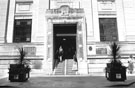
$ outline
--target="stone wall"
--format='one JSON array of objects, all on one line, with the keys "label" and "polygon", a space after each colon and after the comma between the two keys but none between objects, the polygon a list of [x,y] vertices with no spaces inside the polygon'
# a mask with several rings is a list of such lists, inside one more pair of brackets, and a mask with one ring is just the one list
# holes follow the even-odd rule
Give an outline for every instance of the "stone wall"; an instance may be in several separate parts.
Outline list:
[{"label": "stone wall", "polygon": [[8,69],[10,64],[14,64],[18,62],[17,61],[19,57],[18,55],[19,55],[18,51],[18,47],[23,47],[24,49],[27,53],[26,57],[24,58],[28,60],[31,68],[34,69],[41,70],[43,67],[43,62],[45,57],[44,56],[44,51],[43,53],[44,49],[44,45],[40,43],[40,44],[38,43],[34,44],[36,43],[32,44],[34,43],[30,44],[21,43],[19,44],[0,44],[0,73],[6,72],[5,73],[7,74]]},{"label": "stone wall", "polygon": [[5,39],[6,37],[5,36],[7,28],[7,22],[8,16],[8,12],[9,0],[0,0],[0,43],[4,43],[6,40]]}]

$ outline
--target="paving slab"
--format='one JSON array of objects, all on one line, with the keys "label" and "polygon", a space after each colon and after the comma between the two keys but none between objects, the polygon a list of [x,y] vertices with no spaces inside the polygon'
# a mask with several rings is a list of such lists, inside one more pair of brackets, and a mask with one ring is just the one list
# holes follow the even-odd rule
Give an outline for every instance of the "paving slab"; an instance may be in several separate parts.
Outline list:
[{"label": "paving slab", "polygon": [[11,82],[7,79],[9,78],[4,78],[0,80],[0,88],[135,88],[135,76],[132,76],[128,77],[126,81],[118,82],[113,82],[106,80],[107,79],[103,76],[77,76],[79,77],[75,76],[69,77],[70,76],[66,77],[66,76],[61,77],[63,76],[59,77],[49,76],[47,77],[32,77],[26,82]]}]

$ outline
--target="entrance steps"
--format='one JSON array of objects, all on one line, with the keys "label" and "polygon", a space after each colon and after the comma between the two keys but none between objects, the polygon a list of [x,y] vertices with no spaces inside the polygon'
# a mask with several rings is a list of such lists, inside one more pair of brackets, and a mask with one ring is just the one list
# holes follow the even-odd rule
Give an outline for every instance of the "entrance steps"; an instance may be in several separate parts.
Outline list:
[{"label": "entrance steps", "polygon": [[55,70],[54,75],[76,75],[76,71],[73,71],[72,68],[73,64],[73,60],[71,59],[67,59],[62,62],[59,62],[58,67],[57,65],[57,69],[56,67]]},{"label": "entrance steps", "polygon": [[61,62],[60,61],[58,65],[57,68],[55,68],[55,72],[54,75],[64,75],[65,73],[65,61]]},{"label": "entrance steps", "polygon": [[74,71],[72,70],[73,64],[73,59],[67,59],[66,62],[67,62],[66,69],[66,75],[76,75],[76,71]]}]

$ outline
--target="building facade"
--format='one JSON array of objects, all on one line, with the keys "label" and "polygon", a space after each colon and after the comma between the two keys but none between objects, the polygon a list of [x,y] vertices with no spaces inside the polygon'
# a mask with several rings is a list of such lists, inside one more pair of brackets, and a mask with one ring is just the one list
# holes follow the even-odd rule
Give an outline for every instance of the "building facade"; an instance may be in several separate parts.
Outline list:
[{"label": "building facade", "polygon": [[[70,70],[72,75],[78,75],[82,74],[86,75],[90,74],[91,75],[98,73],[104,73],[104,69],[107,62],[111,59],[109,45],[114,41],[118,43],[121,47],[121,59],[125,65],[127,65],[126,60],[130,54],[135,54],[135,24],[134,26],[135,20],[135,0],[1,0],[0,3],[0,63],[2,71],[6,71],[10,63],[14,63],[16,59],[18,54],[17,47],[22,47],[28,52],[26,58],[30,60],[33,73],[40,72],[45,74],[49,74],[56,75],[54,74],[65,75],[70,75]],[[64,51],[63,58],[63,63],[57,62],[56,53],[61,45]],[[76,66],[73,59],[73,54],[76,54],[77,60],[77,69],[73,70],[74,66]],[[60,64],[61,66],[62,69],[60,69]],[[58,68],[60,72],[58,73]]]}]

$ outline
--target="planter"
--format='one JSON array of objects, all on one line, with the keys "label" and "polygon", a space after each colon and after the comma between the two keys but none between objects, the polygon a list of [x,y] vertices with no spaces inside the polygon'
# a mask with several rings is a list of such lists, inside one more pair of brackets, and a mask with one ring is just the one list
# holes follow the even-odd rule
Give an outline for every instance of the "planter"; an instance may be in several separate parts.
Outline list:
[{"label": "planter", "polygon": [[30,78],[29,77],[30,68],[27,66],[19,64],[10,64],[9,73],[9,79],[11,82],[16,81],[21,82],[26,81]]},{"label": "planter", "polygon": [[[107,79],[107,80],[112,81],[125,81],[126,79],[126,67],[124,66],[111,66],[109,63],[107,67],[106,66],[106,71],[105,75]],[[110,65],[110,66],[109,67],[109,65]]]}]

